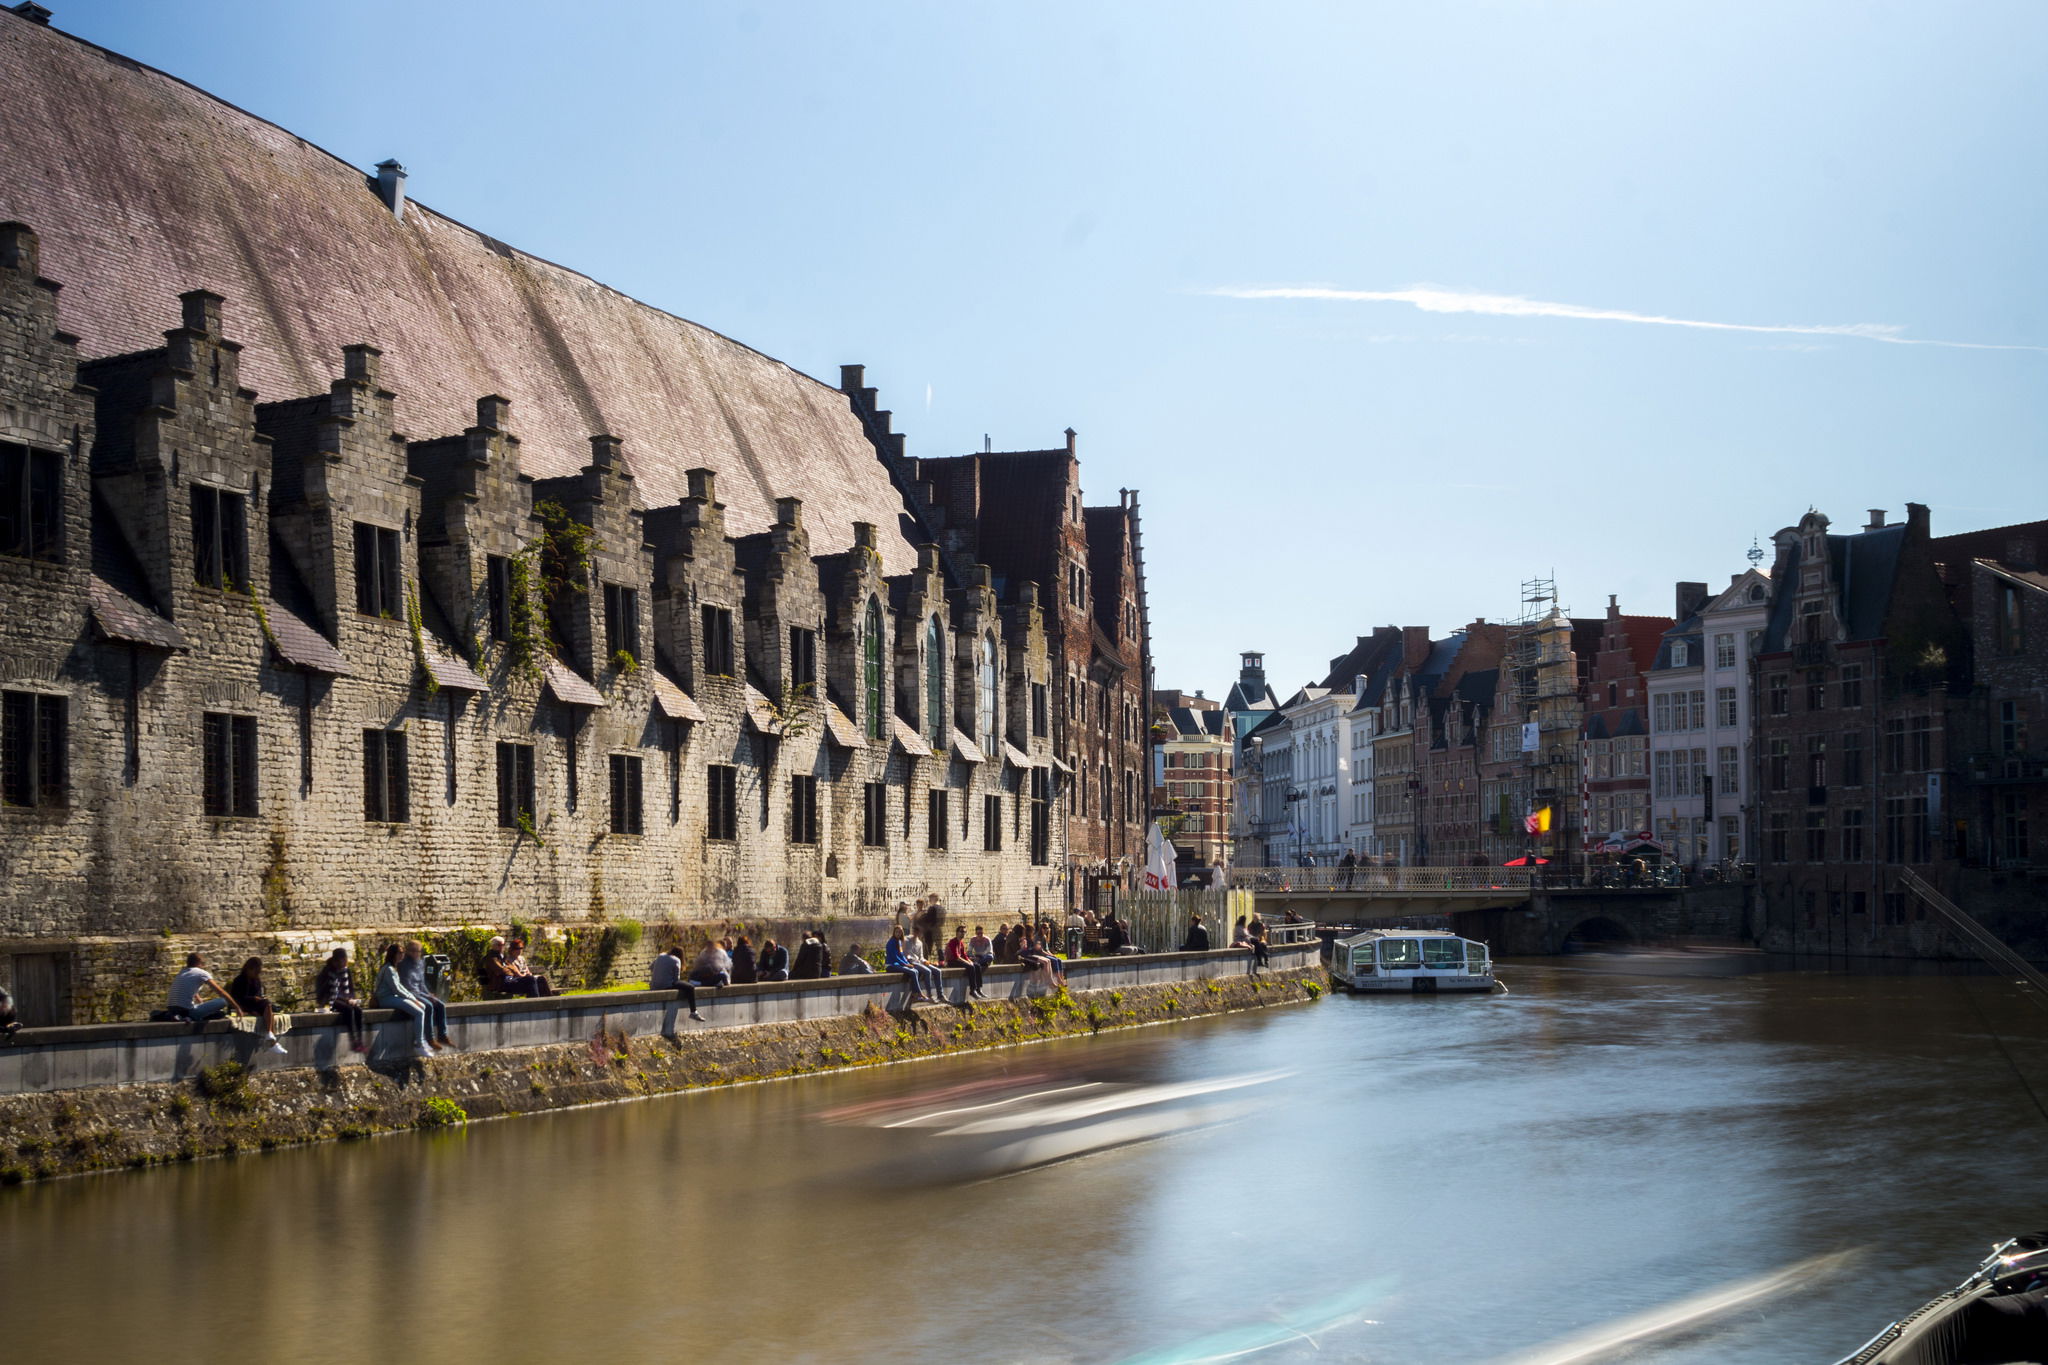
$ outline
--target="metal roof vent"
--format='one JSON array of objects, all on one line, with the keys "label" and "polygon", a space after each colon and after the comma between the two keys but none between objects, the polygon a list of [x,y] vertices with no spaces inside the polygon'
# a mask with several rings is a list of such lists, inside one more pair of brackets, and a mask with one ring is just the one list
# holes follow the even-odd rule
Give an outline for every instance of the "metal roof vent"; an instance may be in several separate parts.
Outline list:
[{"label": "metal roof vent", "polygon": [[379,197],[395,218],[402,221],[406,204],[405,183],[407,173],[402,165],[393,158],[377,164],[374,186]]}]

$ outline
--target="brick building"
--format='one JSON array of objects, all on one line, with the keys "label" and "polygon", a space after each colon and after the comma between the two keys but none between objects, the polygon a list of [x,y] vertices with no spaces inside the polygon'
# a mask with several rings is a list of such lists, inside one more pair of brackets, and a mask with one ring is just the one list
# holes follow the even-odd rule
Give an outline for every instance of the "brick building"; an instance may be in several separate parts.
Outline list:
[{"label": "brick building", "polygon": [[[1584,712],[1586,794],[1584,800],[1586,843],[1604,842],[1617,833],[1638,833],[1651,828],[1650,705],[1647,676],[1657,660],[1664,636],[1675,624],[1672,618],[1624,615],[1611,595],[1598,644],[1587,678]],[[1696,604],[1682,589],[1679,607],[1685,618]]]},{"label": "brick building", "polygon": [[1038,523],[1028,502],[936,521],[875,448],[872,403],[446,219],[410,200],[395,164],[373,177],[164,75],[10,13],[0,16],[0,72],[16,105],[1,197],[0,311],[0,967],[34,1021],[122,1017],[147,1006],[187,946],[266,954],[290,970],[336,941],[520,918],[555,943],[623,922],[881,916],[900,898],[932,892],[960,910],[1017,911],[1059,896],[1069,830],[1061,768],[1089,762],[1087,858],[1136,849],[1145,662],[1136,503],[1082,510],[1072,449],[1062,453],[1047,557],[1011,553]]},{"label": "brick building", "polygon": [[1234,805],[1233,756],[1235,745],[1231,714],[1199,692],[1156,691],[1153,695],[1154,780],[1152,796],[1152,813],[1177,851],[1178,881],[1190,874],[1230,863],[1230,816]]}]

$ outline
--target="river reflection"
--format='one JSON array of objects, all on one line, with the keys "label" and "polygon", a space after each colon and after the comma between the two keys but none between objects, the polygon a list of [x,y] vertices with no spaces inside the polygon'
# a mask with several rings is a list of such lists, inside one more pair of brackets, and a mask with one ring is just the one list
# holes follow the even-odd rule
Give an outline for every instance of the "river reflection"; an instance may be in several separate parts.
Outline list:
[{"label": "river reflection", "polygon": [[[1829,1362],[1972,1267],[1994,1238],[2048,1224],[2043,1122],[1993,1040],[1995,1031],[2048,1094],[2047,1019],[1996,978],[1770,972],[1723,979],[1602,972],[1561,962],[1502,964],[1513,994],[1473,999],[1352,999],[866,1072],[177,1168],[0,1191],[0,1327],[8,1353],[100,1360],[401,1359],[1193,1361],[1266,1347],[1258,1360],[1492,1361],[1821,1254],[1862,1248],[1854,1263],[1629,1358],[1675,1362]],[[929,1132],[827,1120],[870,1105],[990,1082],[1174,1085],[1254,1072],[1291,1072],[1257,1087],[1265,1106],[1236,1120],[978,1183],[920,1178]]]}]

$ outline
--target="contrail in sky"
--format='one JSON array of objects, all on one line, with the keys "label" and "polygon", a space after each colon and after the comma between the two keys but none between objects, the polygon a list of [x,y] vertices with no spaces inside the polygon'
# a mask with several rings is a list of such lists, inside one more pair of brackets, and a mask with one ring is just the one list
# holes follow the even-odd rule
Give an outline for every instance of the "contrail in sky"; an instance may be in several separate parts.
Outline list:
[{"label": "contrail in sky", "polygon": [[1484,293],[1427,285],[1416,285],[1404,289],[1383,291],[1353,290],[1314,286],[1274,287],[1218,287],[1206,292],[1216,296],[1255,300],[1276,299],[1409,304],[1425,312],[1524,318],[1556,318],[1587,321],[1632,323],[1715,331],[1843,337],[1900,345],[2008,351],[2048,352],[2048,346],[1965,342],[1910,338],[1903,327],[1890,324],[1749,324],[1690,319]]}]

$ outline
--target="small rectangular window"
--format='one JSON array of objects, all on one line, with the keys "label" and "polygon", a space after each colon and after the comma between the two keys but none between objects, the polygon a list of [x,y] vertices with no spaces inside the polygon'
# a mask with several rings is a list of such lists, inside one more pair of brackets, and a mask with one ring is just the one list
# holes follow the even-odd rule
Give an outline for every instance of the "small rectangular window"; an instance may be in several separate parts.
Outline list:
[{"label": "small rectangular window", "polygon": [[363,782],[364,786],[364,820],[372,822],[405,822],[409,820],[409,776],[406,733],[367,728],[364,732]]},{"label": "small rectangular window", "polygon": [[1860,808],[1846,808],[1841,813],[1841,860],[1848,863],[1861,862],[1865,856],[1865,811]]},{"label": "small rectangular window", "polygon": [[489,555],[486,559],[485,586],[489,637],[493,642],[502,643],[511,639],[511,611],[512,589],[510,560],[503,556]]},{"label": "small rectangular window", "polygon": [[1845,664],[1840,668],[1839,694],[1841,707],[1847,708],[1861,707],[1863,699],[1863,683],[1864,667],[1860,664]]},{"label": "small rectangular window", "polygon": [[496,747],[497,759],[498,821],[499,827],[519,829],[522,815],[529,825],[537,819],[535,784],[535,751],[533,745],[500,742]]},{"label": "small rectangular window", "polygon": [[401,591],[400,538],[397,531],[363,523],[355,523],[354,530],[357,611],[362,614],[396,620],[403,615]]},{"label": "small rectangular window", "polygon": [[639,835],[643,833],[642,792],[642,759],[636,755],[612,754],[610,758],[610,833],[625,835]]},{"label": "small rectangular window", "polygon": [[732,765],[713,764],[707,767],[707,839],[730,841],[737,838],[737,768]]},{"label": "small rectangular window", "polygon": [[983,843],[984,851],[1000,851],[1002,847],[1002,798],[998,793],[984,796],[984,820]]},{"label": "small rectangular window", "polygon": [[791,627],[789,631],[789,657],[790,685],[793,692],[799,693],[807,686],[814,690],[817,680],[816,631],[801,627]]},{"label": "small rectangular window", "polygon": [[863,845],[871,847],[880,847],[886,845],[888,808],[887,785],[881,782],[867,782],[864,789],[863,830]]},{"label": "small rectangular window", "polygon": [[728,608],[706,605],[701,610],[703,660],[706,676],[729,677],[736,676],[732,632],[732,614]]},{"label": "small rectangular window", "polygon": [[222,713],[202,713],[202,772],[204,813],[210,816],[254,817],[258,812],[257,787],[257,734],[255,717]]},{"label": "small rectangular window", "polygon": [[928,849],[943,850],[949,847],[948,790],[940,788],[933,788],[928,790]]},{"label": "small rectangular window", "polygon": [[1031,708],[1031,734],[1035,737],[1045,737],[1049,735],[1048,694],[1047,684],[1034,682],[1030,684]]},{"label": "small rectangular window", "polygon": [[1861,786],[1864,781],[1864,757],[1865,753],[1864,734],[1860,731],[1846,731],[1840,737],[1840,780],[1844,786]]},{"label": "small rectangular window", "polygon": [[246,521],[246,500],[242,494],[197,484],[191,489],[194,579],[204,586],[248,591]]},{"label": "small rectangular window", "polygon": [[792,775],[790,791],[790,841],[795,844],[815,844],[819,842],[819,825],[817,803],[817,778],[813,775]]},{"label": "small rectangular window", "polygon": [[57,452],[38,450],[12,443],[0,442],[0,554],[61,563],[63,556],[63,457]]},{"label": "small rectangular window", "polygon": [[1789,714],[1789,678],[1787,674],[1772,674],[1766,681],[1766,702],[1768,714],[1779,715]]},{"label": "small rectangular window", "polygon": [[637,664],[640,657],[638,594],[634,588],[608,583],[604,585],[604,604],[607,659],[618,660],[622,654]]},{"label": "small rectangular window", "polygon": [[1717,670],[1731,669],[1736,666],[1736,640],[1732,634],[1720,634],[1715,636],[1715,666]]},{"label": "small rectangular window", "polygon": [[0,694],[0,803],[25,807],[63,807],[68,801],[68,698],[46,694],[10,691]]}]

